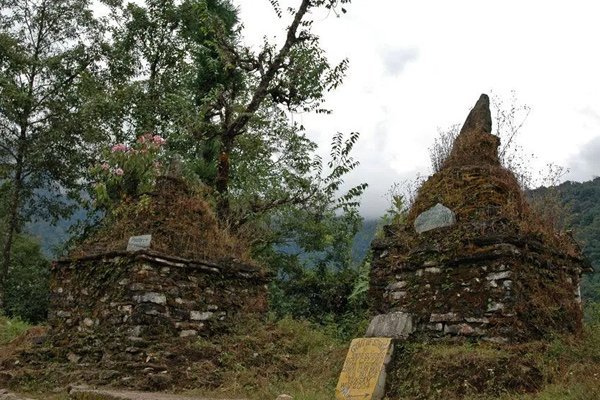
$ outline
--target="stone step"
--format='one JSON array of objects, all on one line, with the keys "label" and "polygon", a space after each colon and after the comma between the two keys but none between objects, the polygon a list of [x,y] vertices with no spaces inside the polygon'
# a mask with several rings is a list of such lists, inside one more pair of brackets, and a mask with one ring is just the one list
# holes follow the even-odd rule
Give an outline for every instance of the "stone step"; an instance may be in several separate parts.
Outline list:
[{"label": "stone step", "polygon": [[[172,394],[162,393],[140,392],[132,391],[126,391],[103,389],[94,389],[79,387],[73,387],[69,393],[69,399],[74,400],[218,400],[202,397],[198,397]],[[244,399],[229,399],[232,400],[246,400]]]}]

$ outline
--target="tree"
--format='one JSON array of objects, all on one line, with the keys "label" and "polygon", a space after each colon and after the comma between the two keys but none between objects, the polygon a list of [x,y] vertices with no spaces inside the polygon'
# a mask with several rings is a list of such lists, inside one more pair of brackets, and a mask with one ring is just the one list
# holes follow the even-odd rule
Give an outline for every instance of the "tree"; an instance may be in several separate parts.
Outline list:
[{"label": "tree", "polygon": [[[166,138],[169,144],[168,151],[182,156],[187,167],[214,191],[221,222],[237,230],[270,212],[290,205],[306,203],[317,191],[314,186],[308,184],[309,170],[316,166],[311,159],[316,146],[305,137],[303,127],[291,122],[291,113],[309,111],[328,112],[320,107],[325,93],[340,84],[348,64],[346,59],[333,68],[328,62],[316,36],[311,33],[310,11],[317,8],[327,8],[341,12],[344,1],[302,1],[297,10],[290,10],[292,21],[286,32],[284,44],[278,49],[266,41],[257,53],[241,42],[241,30],[233,7],[227,0],[187,0],[182,2],[149,0],[144,4],[112,5],[113,40],[109,57],[113,95],[107,97],[110,123],[117,141],[129,140],[150,130]],[[276,1],[271,2],[281,19],[283,14]]]},{"label": "tree", "polygon": [[100,88],[95,76],[98,66],[101,26],[93,17],[88,0],[0,0],[0,183],[9,192],[0,269],[0,310],[4,304],[4,289],[9,269],[14,241],[24,222],[37,215],[57,218],[68,213],[72,205],[57,200],[66,193],[76,198],[87,161],[95,152],[95,144],[101,139],[94,123],[98,110],[93,101]]},{"label": "tree", "polygon": [[226,69],[210,46],[217,25],[229,36],[233,36],[233,27],[237,20],[235,11],[229,2],[222,0],[188,0],[181,2],[170,0],[148,0],[143,4],[133,3],[109,2],[111,9],[111,45],[107,53],[109,66],[110,94],[106,103],[106,120],[117,142],[127,142],[149,131],[172,140],[174,135],[181,134],[185,136],[193,133],[196,118],[202,113],[201,99],[207,90],[211,90],[222,82]]},{"label": "tree", "polygon": [[[314,110],[326,112],[320,108],[324,93],[336,87],[340,84],[348,64],[346,59],[333,68],[329,65],[318,42],[318,37],[311,33],[312,21],[309,16],[311,11],[322,7],[336,11],[338,7],[344,12],[343,4],[351,2],[347,0],[301,0],[299,8],[289,10],[292,17],[291,25],[287,28],[283,45],[277,49],[272,45],[266,42],[257,54],[247,47],[232,44],[224,35],[218,35],[216,43],[221,53],[232,61],[232,69],[242,69],[246,76],[244,88],[238,85],[226,86],[216,92],[214,97],[208,103],[213,111],[217,128],[215,132],[219,147],[215,188],[218,194],[218,212],[222,220],[228,219],[230,210],[231,156],[239,137],[248,133],[252,120],[260,117],[260,112],[268,98],[274,106],[284,106],[290,112]],[[282,13],[277,0],[271,0],[273,6],[281,19]]]}]

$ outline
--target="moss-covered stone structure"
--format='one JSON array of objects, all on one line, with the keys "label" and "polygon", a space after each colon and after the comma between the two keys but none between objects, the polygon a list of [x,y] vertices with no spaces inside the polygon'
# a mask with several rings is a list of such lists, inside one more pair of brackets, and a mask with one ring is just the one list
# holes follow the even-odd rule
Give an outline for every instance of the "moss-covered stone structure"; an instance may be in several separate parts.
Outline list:
[{"label": "moss-covered stone structure", "polygon": [[[582,273],[592,268],[568,233],[559,233],[544,225],[528,205],[515,175],[501,165],[498,154],[499,138],[491,133],[491,119],[488,97],[483,94],[470,113],[440,171],[429,177],[419,190],[404,224],[387,226],[382,237],[374,241],[370,292],[373,308],[381,316],[401,315],[410,321],[401,324],[402,329],[409,329],[413,337],[428,340],[485,340],[495,342],[513,342],[542,338],[555,333],[578,333],[582,325],[582,313],[579,286]],[[395,326],[392,317],[387,328]]]},{"label": "moss-covered stone structure", "polygon": [[[185,371],[184,359],[186,343],[224,331],[240,317],[267,312],[267,275],[261,267],[252,262],[240,240],[221,228],[201,194],[194,193],[179,179],[164,177],[159,179],[155,192],[125,204],[116,212],[117,217],[108,222],[101,230],[75,250],[70,258],[56,262],[52,268],[49,340],[73,363],[88,364],[110,370],[129,371],[122,376],[130,375],[135,366],[159,373],[174,364]],[[129,236],[152,234],[149,247],[134,251],[127,250]]]}]

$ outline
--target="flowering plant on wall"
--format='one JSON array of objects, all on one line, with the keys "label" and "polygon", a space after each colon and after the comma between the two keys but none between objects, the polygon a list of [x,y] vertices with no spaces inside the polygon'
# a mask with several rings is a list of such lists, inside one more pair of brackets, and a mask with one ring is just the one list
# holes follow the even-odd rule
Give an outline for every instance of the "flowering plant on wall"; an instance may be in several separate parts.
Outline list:
[{"label": "flowering plant on wall", "polygon": [[147,133],[138,137],[134,143],[130,145],[119,143],[104,150],[102,162],[92,168],[92,175],[95,180],[96,203],[100,208],[110,209],[119,202],[128,198],[135,198],[151,190],[155,180],[162,168],[161,160],[164,156],[164,148],[167,141],[160,136]]}]

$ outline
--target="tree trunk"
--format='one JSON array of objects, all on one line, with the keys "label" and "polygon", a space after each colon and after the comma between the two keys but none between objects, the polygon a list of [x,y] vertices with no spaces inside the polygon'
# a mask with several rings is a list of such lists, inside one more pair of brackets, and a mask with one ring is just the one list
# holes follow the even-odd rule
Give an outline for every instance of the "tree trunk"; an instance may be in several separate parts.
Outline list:
[{"label": "tree trunk", "polygon": [[230,171],[230,158],[234,143],[234,136],[226,133],[221,138],[221,147],[217,167],[217,174],[215,182],[215,185],[218,197],[217,202],[217,214],[221,223],[226,223],[230,215],[229,189]]},{"label": "tree trunk", "polygon": [[6,280],[7,281],[11,259],[12,245],[13,247],[15,233],[17,233],[19,229],[19,207],[22,185],[23,163],[23,159],[21,154],[19,154],[17,160],[15,175],[13,181],[12,193],[10,198],[9,211],[9,220],[3,249],[2,260],[2,264],[0,268],[0,310],[4,310],[5,306]]}]

